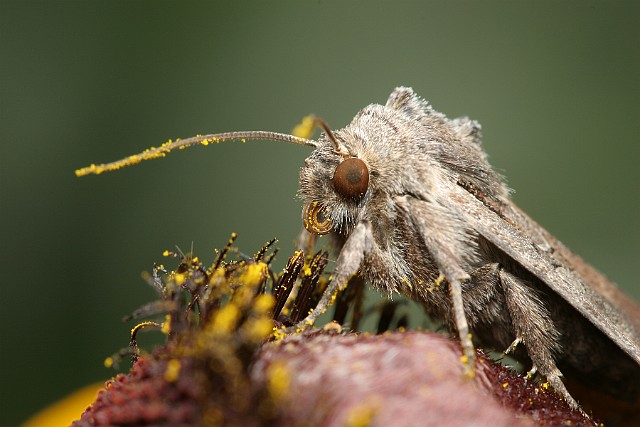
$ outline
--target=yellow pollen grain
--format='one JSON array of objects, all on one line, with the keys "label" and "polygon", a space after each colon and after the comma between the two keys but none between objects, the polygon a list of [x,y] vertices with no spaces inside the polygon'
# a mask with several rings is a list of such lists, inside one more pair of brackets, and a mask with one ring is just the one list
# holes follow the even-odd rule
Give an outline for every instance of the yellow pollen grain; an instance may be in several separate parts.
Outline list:
[{"label": "yellow pollen grain", "polygon": [[291,381],[291,376],[289,370],[285,364],[281,362],[273,362],[267,369],[268,389],[272,397],[276,401],[280,401],[288,392]]},{"label": "yellow pollen grain", "polygon": [[265,280],[268,275],[268,268],[267,264],[262,262],[258,262],[258,263],[247,265],[242,274],[239,278],[239,281],[245,285],[251,286],[261,283]]},{"label": "yellow pollen grain", "polygon": [[225,271],[224,267],[218,267],[209,278],[209,284],[215,284],[223,281],[225,277]]},{"label": "yellow pollen grain", "polygon": [[255,298],[253,308],[254,312],[258,314],[262,314],[266,313],[272,309],[275,304],[275,297],[271,294],[261,294]]},{"label": "yellow pollen grain", "polygon": [[244,332],[246,333],[249,340],[253,342],[259,342],[264,340],[270,335],[273,328],[273,321],[270,319],[265,317],[261,317],[247,323],[243,328]]},{"label": "yellow pollen grain", "polygon": [[111,357],[107,357],[103,362],[105,367],[107,368],[111,368],[113,365],[113,358]]},{"label": "yellow pollen grain", "polygon": [[315,119],[311,114],[302,118],[301,122],[293,128],[292,133],[295,136],[307,139],[311,137],[315,126]]},{"label": "yellow pollen grain", "polygon": [[237,322],[241,314],[239,309],[233,304],[227,304],[217,312],[213,320],[212,327],[214,331],[224,333],[228,333],[234,330],[236,327]]},{"label": "yellow pollen grain", "polygon": [[171,332],[171,315],[166,315],[165,318],[165,322],[162,323],[161,332],[167,335]]},{"label": "yellow pollen grain", "polygon": [[186,278],[185,274],[180,273],[176,273],[174,276],[174,280],[177,285],[179,286],[185,283],[186,279]]},{"label": "yellow pollen grain", "polygon": [[274,327],[273,326],[272,331],[273,337],[277,340],[279,340],[285,338],[287,335],[284,330],[284,328]]},{"label": "yellow pollen grain", "polygon": [[351,409],[347,415],[346,420],[346,427],[365,427],[370,426],[375,417],[380,405],[366,404],[361,404]]},{"label": "yellow pollen grain", "polygon": [[167,362],[166,369],[164,373],[164,379],[168,382],[176,382],[179,377],[181,366],[181,362],[177,359],[172,359]]}]

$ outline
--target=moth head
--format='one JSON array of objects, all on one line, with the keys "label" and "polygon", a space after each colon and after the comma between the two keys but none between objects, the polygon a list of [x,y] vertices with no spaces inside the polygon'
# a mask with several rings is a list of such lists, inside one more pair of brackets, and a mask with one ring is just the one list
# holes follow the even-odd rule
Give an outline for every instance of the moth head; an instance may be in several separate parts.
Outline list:
[{"label": "moth head", "polygon": [[347,233],[354,226],[357,219],[358,213],[370,195],[370,166],[349,143],[349,139],[342,129],[334,134],[326,125],[322,124],[325,133],[317,140],[318,147],[306,160],[300,174],[300,184],[299,197],[304,201],[303,216],[303,224],[310,233],[317,235],[324,235],[332,232]]},{"label": "moth head", "polygon": [[327,234],[333,231],[347,231],[354,222],[357,209],[365,198],[369,187],[369,170],[364,160],[354,157],[350,157],[337,162],[331,162],[331,166],[318,171],[317,164],[312,163],[314,160],[312,156],[301,171],[301,184],[300,195],[305,201],[305,206],[303,212],[303,222],[306,229],[312,234],[321,235]]}]

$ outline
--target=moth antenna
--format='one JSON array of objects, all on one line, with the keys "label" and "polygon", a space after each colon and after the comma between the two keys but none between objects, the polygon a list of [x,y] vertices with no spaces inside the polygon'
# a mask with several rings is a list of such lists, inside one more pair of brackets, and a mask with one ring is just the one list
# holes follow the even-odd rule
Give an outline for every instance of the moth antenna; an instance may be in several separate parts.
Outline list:
[{"label": "moth antenna", "polygon": [[76,176],[80,177],[92,174],[98,175],[102,173],[116,170],[139,163],[143,161],[163,157],[167,154],[176,149],[182,149],[200,144],[206,146],[210,144],[233,140],[240,140],[244,142],[247,140],[268,140],[281,141],[305,146],[318,147],[315,141],[297,136],[269,131],[239,131],[214,134],[200,135],[185,139],[179,139],[175,141],[170,140],[158,147],[153,147],[146,150],[141,153],[129,156],[125,158],[114,162],[103,164],[93,164],[75,171]]},{"label": "moth antenna", "polygon": [[340,146],[328,124],[322,119],[318,118],[315,119],[316,125],[316,126],[320,127],[325,133],[330,141],[334,144],[337,150],[338,148],[339,150]]}]

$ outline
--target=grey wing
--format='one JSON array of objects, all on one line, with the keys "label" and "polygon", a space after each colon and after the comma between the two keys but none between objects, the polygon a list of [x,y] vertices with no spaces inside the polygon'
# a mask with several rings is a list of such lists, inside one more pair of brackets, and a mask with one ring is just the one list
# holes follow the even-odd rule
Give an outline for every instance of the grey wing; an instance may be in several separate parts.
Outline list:
[{"label": "grey wing", "polygon": [[510,201],[500,212],[527,235],[533,237],[534,242],[549,253],[554,259],[564,264],[579,277],[582,281],[607,299],[624,314],[636,331],[636,337],[640,331],[640,305],[629,297],[601,273],[586,262],[579,256],[572,252],[561,242]]},{"label": "grey wing", "polygon": [[[608,299],[594,287],[588,285],[583,272],[578,273],[574,266],[567,259],[575,264],[579,258],[571,253],[546,231],[514,206],[507,208],[507,214],[511,214],[512,218],[502,216],[490,209],[480,200],[459,185],[452,182],[447,187],[448,196],[443,201],[451,205],[447,206],[463,217],[468,225],[490,242],[541,280],[564,299],[636,361],[640,365],[640,339],[632,324],[621,312],[615,300]],[[554,256],[555,245],[559,245],[561,258]],[[529,236],[535,236],[535,241]]]}]

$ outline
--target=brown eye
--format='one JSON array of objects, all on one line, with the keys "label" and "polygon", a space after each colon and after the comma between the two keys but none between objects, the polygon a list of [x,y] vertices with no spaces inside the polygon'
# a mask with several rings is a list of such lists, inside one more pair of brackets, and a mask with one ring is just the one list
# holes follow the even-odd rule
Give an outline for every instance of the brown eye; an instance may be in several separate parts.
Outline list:
[{"label": "brown eye", "polygon": [[355,158],[348,158],[339,164],[335,171],[332,181],[335,189],[343,197],[356,199],[362,197],[366,192],[368,188],[369,174],[367,166],[361,159]]},{"label": "brown eye", "polygon": [[324,207],[317,202],[311,202],[306,207],[303,214],[303,222],[306,230],[315,235],[324,235],[330,233],[333,225],[331,219],[325,214]]}]

